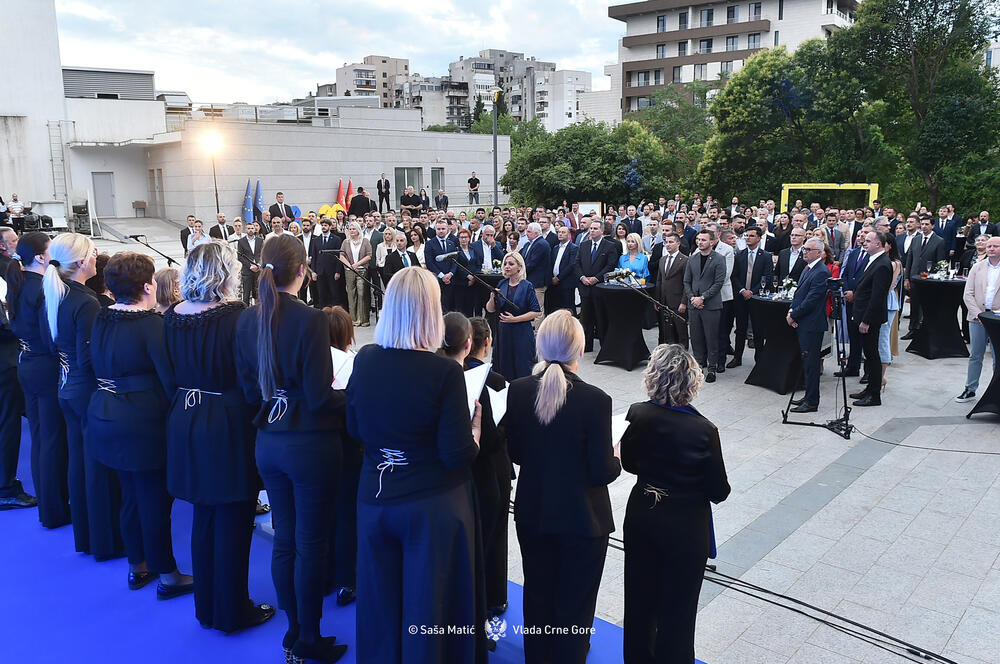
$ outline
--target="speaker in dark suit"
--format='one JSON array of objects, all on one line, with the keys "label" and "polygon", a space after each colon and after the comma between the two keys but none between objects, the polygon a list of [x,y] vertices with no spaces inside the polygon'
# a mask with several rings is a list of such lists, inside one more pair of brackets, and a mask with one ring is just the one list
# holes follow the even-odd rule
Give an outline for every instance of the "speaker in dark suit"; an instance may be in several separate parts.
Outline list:
[{"label": "speaker in dark suit", "polygon": [[783,282],[787,278],[797,281],[805,265],[801,250],[797,253],[790,247],[780,250],[777,263],[779,281]]},{"label": "speaker in dark suit", "polygon": [[656,299],[682,316],[686,321],[678,320],[676,317],[661,313],[659,317],[659,343],[677,343],[687,349],[689,338],[688,326],[686,322],[687,311],[683,280],[689,257],[680,250],[680,237],[675,234],[668,234],[662,243],[658,243],[654,249],[654,254],[661,253],[655,265],[650,260],[650,275],[655,285],[653,294]]},{"label": "speaker in dark suit", "polygon": [[829,290],[827,284],[830,273],[822,259],[823,251],[817,239],[806,242],[806,260],[816,264],[811,267],[803,268],[788,314],[789,325],[794,322],[802,356],[805,385],[805,394],[802,401],[791,412],[815,412],[818,408],[820,395],[819,390],[820,357],[823,335],[827,328],[826,305]]},{"label": "speaker in dark suit", "polygon": [[585,331],[585,352],[592,352],[595,332],[599,333],[602,326],[595,308],[591,291],[593,286],[603,280],[604,276],[617,265],[618,254],[613,242],[602,237],[601,222],[591,222],[590,238],[581,243],[577,257],[577,267],[576,274],[581,301],[580,319]]},{"label": "speaker in dark suit", "polygon": [[558,233],[563,236],[564,241],[555,245],[552,249],[550,270],[551,276],[545,299],[545,313],[548,315],[559,309],[568,309],[575,315],[576,311],[575,300],[576,288],[578,281],[576,276],[577,260],[579,249],[571,240],[571,230],[567,227],[562,227]]},{"label": "speaker in dark suit", "polygon": [[893,269],[888,256],[882,249],[883,239],[878,232],[870,232],[865,240],[865,248],[870,257],[865,269],[859,278],[854,293],[853,315],[849,324],[859,329],[857,333],[864,353],[865,373],[868,377],[869,381],[864,390],[850,396],[859,399],[853,403],[859,406],[872,406],[881,404],[880,398],[882,375],[881,358],[878,351],[878,342],[881,325],[888,320],[887,309],[888,292],[891,285]]},{"label": "speaker in dark suit", "polygon": [[219,215],[218,223],[210,228],[209,233],[210,237],[228,242],[235,233],[235,228],[231,225],[225,223],[225,215],[221,213]]},{"label": "speaker in dark suit", "polygon": [[257,299],[257,285],[259,274],[259,264],[264,240],[254,232],[249,233],[238,241],[236,246],[238,259],[242,265],[241,274],[242,301],[248,306]]},{"label": "speaker in dark suit", "polygon": [[[526,244],[520,250],[525,263],[526,279],[534,286],[540,307],[544,307],[545,289],[551,281],[551,246],[539,233]],[[530,226],[528,232],[532,232]]]},{"label": "speaker in dark suit", "polygon": [[271,220],[281,219],[286,228],[287,224],[294,220],[294,214],[291,204],[285,202],[283,193],[279,192],[276,195],[276,202],[269,207],[269,211]]},{"label": "speaker in dark suit", "polygon": [[447,235],[447,226],[444,222],[439,220],[435,225],[435,236],[428,239],[424,246],[425,265],[433,274],[437,275],[441,290],[442,310],[446,312],[453,310],[454,296],[450,273],[452,268],[452,264],[450,258],[438,258],[442,255],[457,251],[457,244],[454,239]]},{"label": "speaker in dark suit", "polygon": [[180,239],[182,246],[183,255],[187,256],[187,251],[188,239],[193,229],[195,219],[194,215],[188,215],[187,220],[187,226],[180,231]]},{"label": "speaker in dark suit", "polygon": [[397,249],[387,253],[384,267],[382,274],[384,284],[387,285],[393,276],[398,272],[406,267],[419,266],[419,262],[416,255],[411,251],[402,252]]},{"label": "speaker in dark suit", "polygon": [[[735,353],[727,368],[733,368],[741,365],[749,327],[752,323],[754,331],[759,331],[761,327],[750,305],[750,300],[755,292],[760,289],[762,278],[769,287],[773,274],[773,260],[771,254],[760,250],[756,231],[747,233],[748,247],[735,255],[734,268],[731,277],[734,295],[733,303],[736,322],[736,333],[734,347]],[[755,346],[755,362],[759,351],[760,345]]]},{"label": "speaker in dark suit", "polygon": [[341,238],[332,232],[327,219],[321,224],[322,232],[310,242],[314,248],[313,260],[312,265],[317,277],[317,296],[315,304],[318,308],[337,305],[346,305],[346,298],[341,297],[342,290],[337,282],[342,279],[343,268],[339,258],[339,254],[332,251],[341,249],[342,243]]}]

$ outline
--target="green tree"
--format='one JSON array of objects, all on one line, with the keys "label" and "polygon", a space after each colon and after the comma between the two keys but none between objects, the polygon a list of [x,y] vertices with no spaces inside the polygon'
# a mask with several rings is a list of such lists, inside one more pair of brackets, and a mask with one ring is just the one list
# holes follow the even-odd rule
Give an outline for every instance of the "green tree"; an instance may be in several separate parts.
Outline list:
[{"label": "green tree", "polygon": [[502,90],[497,93],[497,97],[494,106],[495,111],[498,115],[498,117],[509,114],[508,108],[503,91]]},{"label": "green tree", "polygon": [[477,96],[472,116],[473,116],[473,123],[478,122],[485,110],[485,106],[483,100]]},{"label": "green tree", "polygon": [[430,125],[425,128],[425,131],[448,133],[459,133],[463,130],[461,127],[455,124],[444,124],[442,125]]},{"label": "green tree", "polygon": [[[489,112],[484,112],[480,116],[472,125],[470,129],[471,133],[476,134],[493,134],[493,114]],[[503,114],[498,116],[497,120],[498,126],[498,134],[507,135],[511,135],[514,133],[516,122],[510,115]]]},{"label": "green tree", "polygon": [[651,134],[669,147],[664,174],[677,189],[689,189],[694,185],[693,178],[702,159],[706,143],[716,129],[707,109],[706,98],[711,86],[701,81],[696,81],[679,88],[670,86],[654,94],[651,105],[633,117],[648,129]]},{"label": "green tree", "polygon": [[540,118],[535,118],[531,120],[523,120],[516,123],[511,139],[512,150],[517,149],[531,141],[539,139],[549,135]]}]

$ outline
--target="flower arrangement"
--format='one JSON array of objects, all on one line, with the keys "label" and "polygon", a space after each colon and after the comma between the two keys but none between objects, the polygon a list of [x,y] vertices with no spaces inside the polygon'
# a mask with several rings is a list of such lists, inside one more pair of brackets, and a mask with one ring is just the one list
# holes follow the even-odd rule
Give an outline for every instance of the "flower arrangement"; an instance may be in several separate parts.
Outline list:
[{"label": "flower arrangement", "polygon": [[488,274],[498,274],[502,272],[502,261],[498,259],[493,259],[491,268],[489,263],[484,264],[483,269],[483,273]]},{"label": "flower arrangement", "polygon": [[797,289],[797,282],[793,279],[789,277],[786,277],[781,284],[780,288],[776,296],[781,299],[792,299],[794,296]]}]

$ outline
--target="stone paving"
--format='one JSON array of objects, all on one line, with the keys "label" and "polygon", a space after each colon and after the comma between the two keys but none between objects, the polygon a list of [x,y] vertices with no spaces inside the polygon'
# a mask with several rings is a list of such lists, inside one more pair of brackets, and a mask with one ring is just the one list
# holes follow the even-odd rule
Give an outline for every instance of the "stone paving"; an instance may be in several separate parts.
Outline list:
[{"label": "stone paving", "polygon": [[[720,571],[813,604],[962,663],[976,664],[1000,661],[1000,456],[897,447],[866,438],[861,432],[886,441],[943,450],[1000,451],[1000,418],[984,414],[967,421],[964,416],[973,406],[952,400],[964,388],[965,359],[927,360],[904,352],[889,369],[882,407],[853,409],[851,420],[858,428],[849,441],[822,429],[782,425],[780,413],[788,398],[743,383],[753,364],[725,372],[715,384],[705,386],[694,405],[719,426],[733,494],[714,510]],[[698,657],[710,664],[761,663],[879,663],[905,660],[790,611],[706,582],[702,594],[696,643]],[[579,375],[612,395],[616,436],[624,430],[624,415],[631,403],[644,400],[640,368],[633,371],[593,364],[594,353],[582,359]],[[598,605],[598,617],[620,625],[623,617],[623,552],[611,548],[608,554]],[[147,232],[151,243],[180,259],[179,231],[160,222],[142,219],[110,224],[124,234]],[[822,405],[813,422],[834,419],[836,384],[829,359],[821,383]],[[610,488],[618,538],[634,476],[623,475]],[[510,579],[523,581],[514,527],[510,531]],[[371,342],[374,328],[358,328],[357,345]],[[980,388],[985,388],[991,376],[991,357],[986,359]],[[124,247],[118,242],[99,241],[100,249],[113,252]],[[656,345],[655,331],[646,331],[647,345]],[[851,392],[857,379],[848,379]]]}]

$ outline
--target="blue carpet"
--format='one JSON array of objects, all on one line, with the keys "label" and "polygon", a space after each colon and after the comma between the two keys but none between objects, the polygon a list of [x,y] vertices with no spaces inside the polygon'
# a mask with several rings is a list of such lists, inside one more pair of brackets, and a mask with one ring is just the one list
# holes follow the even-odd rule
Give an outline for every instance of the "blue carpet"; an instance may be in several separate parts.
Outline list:
[{"label": "blue carpet", "polygon": [[[45,531],[38,522],[36,510],[17,510],[0,513],[0,568],[3,572],[0,588],[6,611],[0,625],[0,664],[96,663],[191,664],[210,663],[277,664],[282,661],[280,642],[287,624],[281,614],[263,626],[230,637],[201,628],[194,617],[193,597],[189,596],[165,602],[155,600],[155,583],[133,593],[126,588],[127,562],[123,559],[100,563],[74,551],[71,526]],[[510,626],[523,625],[521,586],[510,582],[506,634],[489,660],[497,664],[523,663],[523,642]],[[270,540],[262,535],[254,535],[251,553],[249,587],[253,600],[277,604],[270,573]],[[608,664],[622,661],[622,629],[615,625],[596,619],[589,664]],[[331,596],[324,605],[323,633],[351,646],[355,644],[355,611],[353,606],[340,608]],[[180,570],[190,572],[190,534],[192,507],[178,500],[173,509],[173,534],[176,556]],[[28,435],[25,421],[19,474],[28,492],[34,494],[30,479]],[[356,660],[352,646],[342,662],[353,664]]]}]

